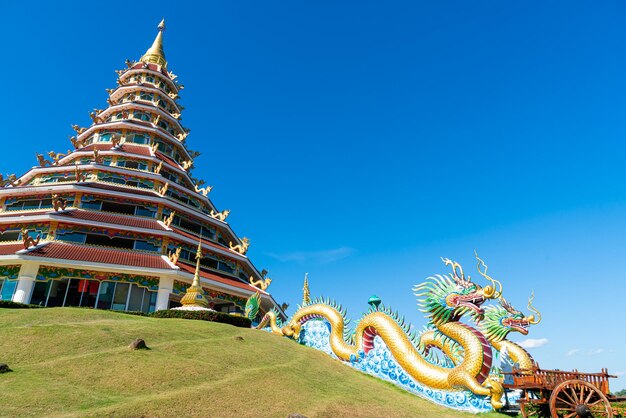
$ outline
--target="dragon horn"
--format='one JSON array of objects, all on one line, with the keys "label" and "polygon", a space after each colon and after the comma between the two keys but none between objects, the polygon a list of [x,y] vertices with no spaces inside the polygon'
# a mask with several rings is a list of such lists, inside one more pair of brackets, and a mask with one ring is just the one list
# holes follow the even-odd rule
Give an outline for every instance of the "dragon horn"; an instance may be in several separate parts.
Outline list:
[{"label": "dragon horn", "polygon": [[531,315],[530,320],[529,322],[534,325],[538,324],[541,320],[541,314],[537,309],[532,306],[532,303],[534,299],[534,291],[532,291],[531,296],[528,301],[528,309],[532,311],[537,314],[538,318],[537,320],[534,319],[534,315]]},{"label": "dragon horn", "polygon": [[[478,261],[477,267],[479,274],[480,274],[492,283],[494,292],[493,298],[496,299],[501,297],[503,288],[501,283],[499,281],[492,278],[487,274],[488,266],[484,262],[478,255],[475,249],[475,257]],[[484,266],[484,273],[481,269],[481,265]]]},{"label": "dragon horn", "polygon": [[457,262],[453,261],[448,258],[445,258],[441,257],[441,259],[446,265],[450,265],[452,268],[453,278],[457,283],[462,284],[459,282],[469,281],[467,282],[471,281],[469,277],[465,280],[463,269],[461,265]]}]

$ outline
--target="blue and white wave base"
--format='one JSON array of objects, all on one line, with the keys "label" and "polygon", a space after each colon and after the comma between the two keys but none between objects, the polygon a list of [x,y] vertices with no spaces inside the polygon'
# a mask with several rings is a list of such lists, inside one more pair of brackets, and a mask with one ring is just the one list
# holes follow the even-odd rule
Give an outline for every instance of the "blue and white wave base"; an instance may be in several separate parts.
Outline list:
[{"label": "blue and white wave base", "polygon": [[[474,413],[488,412],[493,410],[488,397],[478,396],[469,391],[448,391],[432,389],[417,382],[405,372],[397,363],[381,338],[376,336],[374,342],[374,349],[370,350],[360,361],[343,362],[358,370],[391,382],[408,391],[424,398],[434,403],[457,410]],[[326,320],[309,320],[303,325],[300,335],[300,343],[324,352],[335,358],[329,343],[330,325]]]}]

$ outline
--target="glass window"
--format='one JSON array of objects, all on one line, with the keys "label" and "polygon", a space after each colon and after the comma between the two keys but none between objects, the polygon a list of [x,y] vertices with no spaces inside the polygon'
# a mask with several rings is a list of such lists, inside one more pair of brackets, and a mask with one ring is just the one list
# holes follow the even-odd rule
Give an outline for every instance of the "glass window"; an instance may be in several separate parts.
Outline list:
[{"label": "glass window", "polygon": [[153,209],[147,208],[143,206],[136,206],[135,213],[135,215],[140,216],[142,216],[154,218],[157,212]]},{"label": "glass window", "polygon": [[103,281],[101,283],[98,297],[97,308],[102,309],[111,309],[116,283],[114,282]]},{"label": "glass window", "polygon": [[91,201],[82,201],[81,206],[82,208],[96,210],[101,210],[102,202],[98,200],[95,200]]},{"label": "glass window", "polygon": [[128,134],[127,137],[127,141],[130,142],[140,144],[146,144],[150,141],[148,135],[142,134]]},{"label": "glass window", "polygon": [[67,231],[69,232],[58,232],[56,233],[56,237],[58,240],[71,242],[82,243],[80,244],[85,243],[86,235],[85,233],[75,232]]},{"label": "glass window", "polygon": [[31,297],[30,304],[45,306],[47,297],[51,286],[52,281],[43,282],[39,281],[35,283]]},{"label": "glass window", "polygon": [[1,291],[0,292],[0,300],[11,300],[17,286],[18,281],[16,280],[4,280]]},{"label": "glass window", "polygon": [[116,310],[126,310],[128,296],[129,288],[129,283],[117,283],[115,290],[115,292],[111,309]]},{"label": "glass window", "polygon": [[[0,242],[12,241],[16,241],[19,240],[20,233],[19,229],[14,231],[5,231],[4,233],[0,234]],[[1,287],[1,282],[0,285]]]},{"label": "glass window", "polygon": [[68,283],[68,279],[61,280],[55,280],[51,282],[48,298],[47,307],[58,307],[63,305]]},{"label": "glass window", "polygon": [[132,284],[130,288],[130,296],[127,311],[142,311],[142,304],[144,296],[144,289]]},{"label": "glass window", "polygon": [[144,299],[142,309],[143,312],[151,312],[155,311],[157,295],[157,292],[149,291],[145,288]]},{"label": "glass window", "polygon": [[135,250],[152,251],[154,252],[159,251],[160,247],[143,240],[136,240],[135,243],[134,248]]},{"label": "glass window", "polygon": [[142,92],[140,94],[140,98],[141,100],[152,101],[153,99],[153,95],[152,93]]},{"label": "glass window", "polygon": [[133,114],[134,118],[137,119],[145,121],[150,121],[151,119],[151,115],[147,113],[138,111],[134,111]]}]

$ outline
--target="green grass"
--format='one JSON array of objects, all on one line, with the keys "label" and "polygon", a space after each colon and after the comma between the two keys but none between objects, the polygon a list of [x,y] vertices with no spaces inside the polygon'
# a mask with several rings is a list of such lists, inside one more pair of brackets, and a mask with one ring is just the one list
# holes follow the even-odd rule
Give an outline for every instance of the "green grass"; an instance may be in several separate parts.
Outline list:
[{"label": "green grass", "polygon": [[[148,318],[112,312],[72,308],[45,309],[0,309],[0,363],[8,363],[14,372],[0,375],[0,416],[226,416],[285,417],[292,412],[312,417],[472,417],[431,404],[392,385],[356,371],[320,352],[266,332],[201,321]],[[126,346],[136,338],[143,338],[151,350],[131,351]],[[487,414],[480,417],[505,417],[498,414]]]}]

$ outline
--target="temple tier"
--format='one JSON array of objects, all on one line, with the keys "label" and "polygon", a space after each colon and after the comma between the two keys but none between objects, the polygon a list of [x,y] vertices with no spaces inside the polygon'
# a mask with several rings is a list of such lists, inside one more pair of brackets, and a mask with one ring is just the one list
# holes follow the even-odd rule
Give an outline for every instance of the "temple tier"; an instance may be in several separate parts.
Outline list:
[{"label": "temple tier", "polygon": [[181,123],[182,106],[178,102],[183,85],[178,83],[177,76],[168,70],[163,47],[163,20],[153,44],[138,62],[126,61],[127,68],[118,71],[117,87],[108,90],[107,109],[95,109],[89,114],[93,122],[89,127],[73,126],[75,133],[70,139],[74,149],[63,153],[51,151],[37,156],[38,164],[22,176],[0,177],[0,299],[46,306],[80,306],[107,309],[149,312],[181,306],[181,297],[190,289],[203,306],[222,312],[243,314],[247,299],[258,292],[260,296],[260,316],[274,308],[282,315],[282,310],[266,290],[270,279],[256,269],[246,255],[249,244],[248,238],[239,238],[227,222],[228,210],[218,211],[208,197],[211,188],[191,176],[194,160],[200,153],[187,149],[186,143],[189,132]]}]

